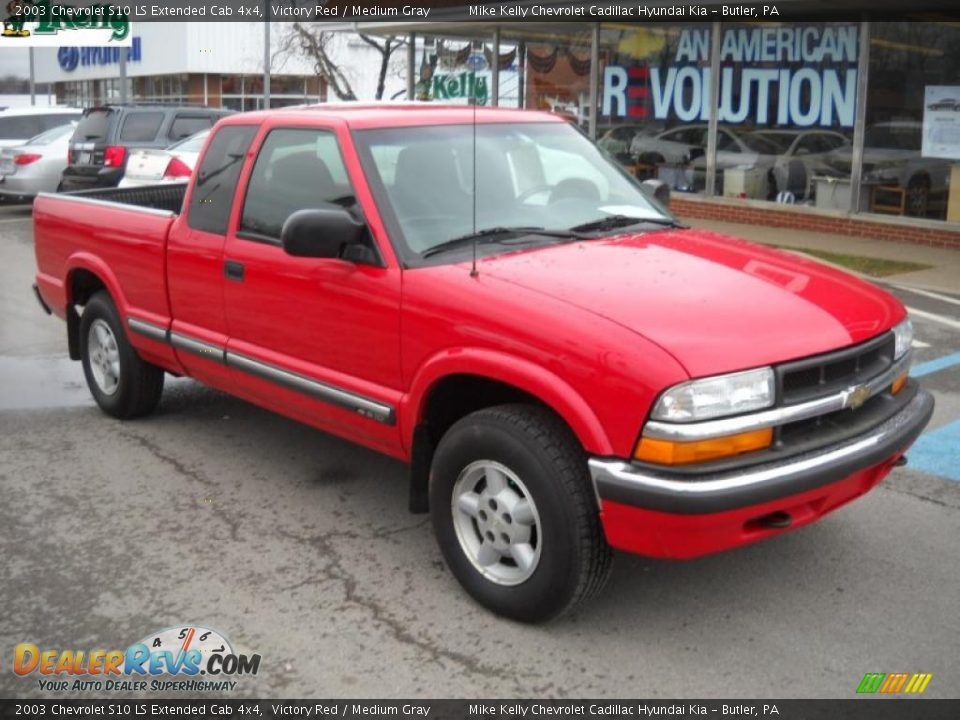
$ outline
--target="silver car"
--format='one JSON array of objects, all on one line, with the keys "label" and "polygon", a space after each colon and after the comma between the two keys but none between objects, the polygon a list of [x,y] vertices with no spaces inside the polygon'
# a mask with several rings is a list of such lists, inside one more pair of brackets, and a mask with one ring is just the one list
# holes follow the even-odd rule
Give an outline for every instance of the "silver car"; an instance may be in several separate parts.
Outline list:
[{"label": "silver car", "polygon": [[17,202],[29,200],[41,192],[55,192],[58,188],[62,173],[67,164],[67,156],[70,138],[73,133],[77,123],[73,122],[46,131],[28,140],[25,144],[0,150],[0,199]]}]

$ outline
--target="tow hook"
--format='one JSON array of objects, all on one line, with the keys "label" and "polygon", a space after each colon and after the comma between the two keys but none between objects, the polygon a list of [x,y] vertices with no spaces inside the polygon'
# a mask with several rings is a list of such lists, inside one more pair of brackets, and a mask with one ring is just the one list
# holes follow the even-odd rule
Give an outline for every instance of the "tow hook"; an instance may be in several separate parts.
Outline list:
[{"label": "tow hook", "polygon": [[779,529],[789,528],[792,523],[792,517],[787,513],[782,511],[778,511],[758,518],[755,522],[760,525],[768,528]]},{"label": "tow hook", "polygon": [[894,467],[900,467],[908,465],[908,459],[906,455],[901,455],[894,463]]}]

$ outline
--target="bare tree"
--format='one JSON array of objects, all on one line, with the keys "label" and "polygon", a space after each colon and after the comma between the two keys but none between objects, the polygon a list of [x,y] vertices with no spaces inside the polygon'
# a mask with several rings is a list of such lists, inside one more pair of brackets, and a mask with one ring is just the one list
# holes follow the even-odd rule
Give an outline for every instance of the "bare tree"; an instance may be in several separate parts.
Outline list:
[{"label": "bare tree", "polygon": [[[290,28],[282,40],[277,54],[301,54],[313,61],[315,71],[326,83],[329,90],[340,100],[356,100],[357,96],[347,75],[340,66],[334,54],[336,43],[334,39],[335,33],[323,31],[324,23],[291,23]],[[363,34],[358,34],[361,39],[379,53],[380,57],[376,95],[376,99],[382,99],[385,88],[385,81],[394,53],[400,48],[406,45],[407,41],[396,36],[389,36],[378,38]]]}]

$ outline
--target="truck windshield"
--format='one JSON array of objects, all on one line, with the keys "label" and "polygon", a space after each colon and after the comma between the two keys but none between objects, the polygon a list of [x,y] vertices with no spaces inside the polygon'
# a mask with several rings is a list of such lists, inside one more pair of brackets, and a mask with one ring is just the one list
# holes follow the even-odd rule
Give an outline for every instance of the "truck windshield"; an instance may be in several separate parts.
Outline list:
[{"label": "truck windshield", "polygon": [[[630,225],[624,219],[637,218],[637,225],[649,219],[654,227],[670,221],[670,215],[640,190],[639,186],[579,131],[565,123],[541,123],[501,123],[384,128],[356,131],[355,137],[367,176],[381,205],[389,205],[400,253],[408,263],[417,264],[425,257],[435,258],[442,253],[432,250],[446,243],[452,252],[469,252],[469,244],[449,242],[496,228],[537,228],[551,232],[529,234],[531,244],[557,242],[561,232],[597,224],[601,230],[608,228],[602,221],[615,215],[620,220],[608,229]],[[483,254],[517,248],[517,232],[502,234],[510,240],[498,246],[484,245]]]}]

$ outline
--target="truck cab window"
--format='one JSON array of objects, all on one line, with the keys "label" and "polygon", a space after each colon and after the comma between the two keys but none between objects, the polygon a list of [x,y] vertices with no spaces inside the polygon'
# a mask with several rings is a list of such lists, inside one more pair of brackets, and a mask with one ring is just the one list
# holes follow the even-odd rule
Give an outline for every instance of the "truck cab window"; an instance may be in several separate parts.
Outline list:
[{"label": "truck cab window", "polygon": [[247,187],[239,230],[248,239],[279,242],[282,225],[289,215],[301,209],[322,207],[334,202],[341,203],[353,194],[335,136],[327,131],[308,129],[276,129],[267,136],[259,153]]},{"label": "truck cab window", "polygon": [[226,234],[233,198],[244,157],[257,130],[254,125],[231,125],[220,129],[211,141],[199,169],[188,212],[188,225],[194,229],[217,234]]}]

